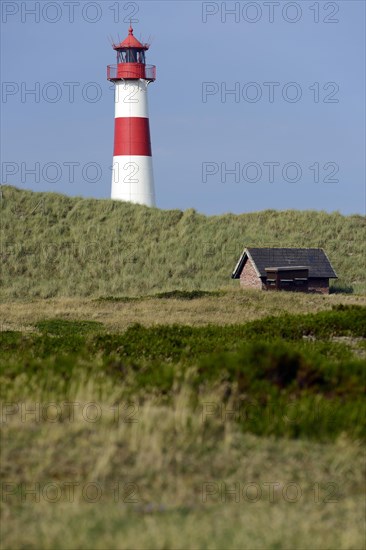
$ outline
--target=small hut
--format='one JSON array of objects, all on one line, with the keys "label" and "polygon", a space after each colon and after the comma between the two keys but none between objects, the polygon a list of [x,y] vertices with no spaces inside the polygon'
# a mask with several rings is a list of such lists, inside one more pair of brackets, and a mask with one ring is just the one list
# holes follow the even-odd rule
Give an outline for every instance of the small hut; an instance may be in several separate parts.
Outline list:
[{"label": "small hut", "polygon": [[319,248],[245,248],[239,259],[231,276],[234,279],[239,279],[241,288],[252,288],[264,290],[283,290],[329,294],[329,279],[338,278],[324,250]]}]

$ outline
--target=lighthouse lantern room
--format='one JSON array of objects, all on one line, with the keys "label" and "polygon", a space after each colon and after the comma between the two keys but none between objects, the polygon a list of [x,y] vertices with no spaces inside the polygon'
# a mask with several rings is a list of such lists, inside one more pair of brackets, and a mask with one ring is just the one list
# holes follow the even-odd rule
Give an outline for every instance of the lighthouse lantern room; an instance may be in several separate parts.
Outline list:
[{"label": "lighthouse lantern room", "polygon": [[107,78],[115,84],[115,118],[114,151],[112,171],[112,183],[111,198],[155,207],[155,200],[149,122],[147,93],[149,84],[156,79],[156,66],[146,64],[145,53],[149,49],[149,44],[143,44],[134,37],[132,28],[130,25],[128,37],[119,44],[113,44],[113,48],[117,53],[117,64],[107,66]]}]

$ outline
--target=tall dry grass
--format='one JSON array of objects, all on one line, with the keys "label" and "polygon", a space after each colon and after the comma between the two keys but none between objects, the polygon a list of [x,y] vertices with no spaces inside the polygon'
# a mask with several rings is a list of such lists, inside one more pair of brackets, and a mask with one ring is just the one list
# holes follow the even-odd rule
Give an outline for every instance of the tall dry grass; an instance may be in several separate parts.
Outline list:
[{"label": "tall dry grass", "polygon": [[[78,403],[77,412],[72,421],[60,417],[51,422],[51,407],[47,420],[30,415],[22,420],[20,414],[9,417],[3,428],[2,469],[6,495],[2,502],[2,548],[78,549],[87,548],[135,549],[260,548],[324,548],[357,549],[362,547],[363,503],[363,453],[358,443],[342,438],[331,444],[320,444],[303,441],[279,440],[240,433],[234,423],[213,417],[207,422],[203,421],[201,412],[190,407],[191,389],[184,385],[174,396],[173,405],[166,406],[152,396],[139,406],[134,424],[122,421],[123,408],[119,391],[105,380],[96,381],[80,378],[71,385],[66,396],[53,388],[22,388],[23,402],[30,408],[36,400],[44,405],[64,401]],[[92,422],[79,412],[89,403],[97,404],[103,412],[98,421]],[[100,497],[94,501],[82,492],[88,484],[98,485]],[[18,398],[20,387],[9,390],[8,402]],[[121,406],[118,422],[110,411],[118,402]],[[216,401],[222,397],[213,391],[204,397],[209,401]],[[72,496],[63,490],[67,483],[76,485]],[[239,487],[238,498],[224,491]],[[38,500],[31,494],[24,496],[26,488],[35,490]],[[293,485],[300,491],[294,501]],[[261,491],[258,499],[253,486]],[[269,493],[269,484],[273,485],[273,494]]]}]

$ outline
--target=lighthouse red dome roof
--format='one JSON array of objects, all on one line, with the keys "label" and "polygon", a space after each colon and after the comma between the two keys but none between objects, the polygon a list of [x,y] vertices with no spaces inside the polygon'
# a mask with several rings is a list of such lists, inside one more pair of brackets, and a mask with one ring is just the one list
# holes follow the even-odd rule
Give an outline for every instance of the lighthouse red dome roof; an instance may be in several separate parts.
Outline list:
[{"label": "lighthouse red dome roof", "polygon": [[127,37],[119,44],[112,47],[115,49],[124,49],[135,48],[141,50],[146,50],[150,47],[149,46],[148,44],[143,44],[138,40],[137,40],[133,34],[133,29],[131,25],[130,25],[129,29],[129,33]]}]

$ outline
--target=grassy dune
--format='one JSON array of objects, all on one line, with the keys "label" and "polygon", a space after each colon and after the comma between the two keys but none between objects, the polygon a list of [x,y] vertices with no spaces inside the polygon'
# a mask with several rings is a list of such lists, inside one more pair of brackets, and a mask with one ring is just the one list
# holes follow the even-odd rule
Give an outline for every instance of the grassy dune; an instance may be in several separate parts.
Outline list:
[{"label": "grassy dune", "polygon": [[2,293],[5,298],[74,296],[143,295],[178,289],[188,290],[199,289],[211,290],[226,286],[236,287],[237,281],[230,281],[230,275],[244,246],[297,246],[324,247],[339,276],[335,288],[357,293],[365,290],[365,274],[363,258],[365,235],[364,219],[359,215],[349,216],[313,211],[267,211],[239,215],[203,216],[192,209],[167,211],[114,201],[75,198],[49,193],[34,193],[2,185],[1,218]]}]

